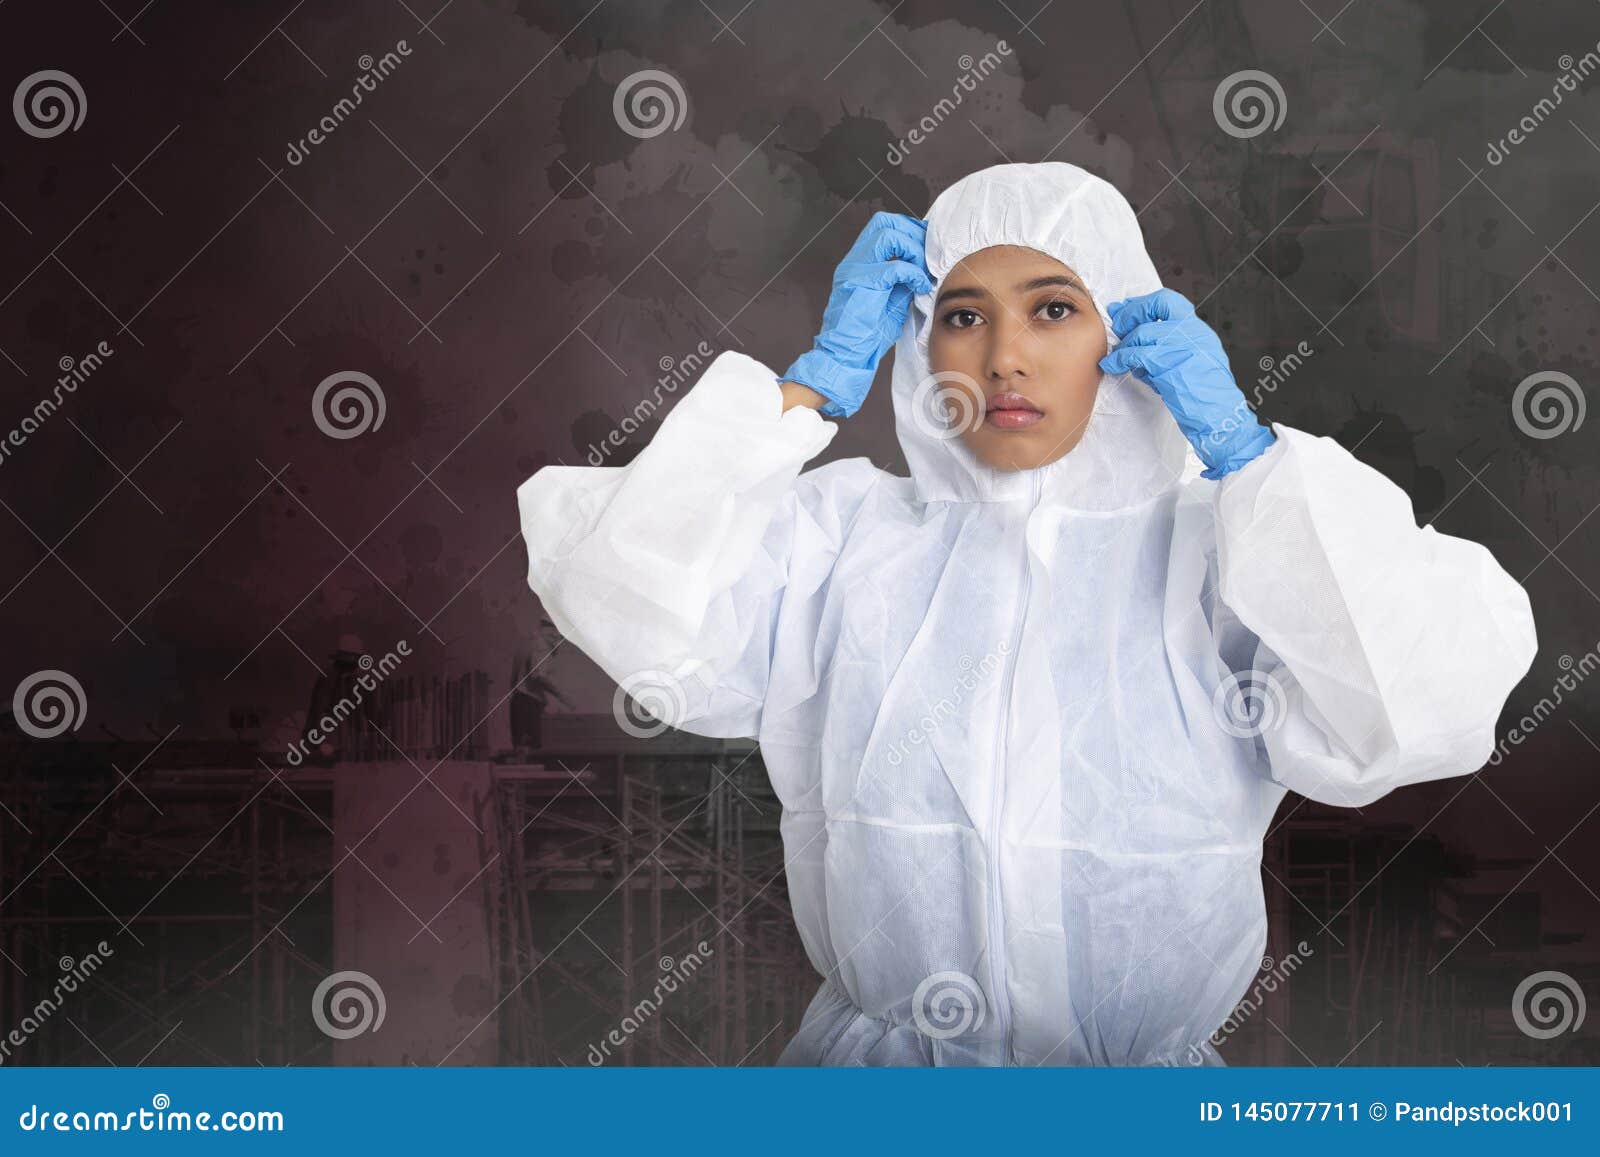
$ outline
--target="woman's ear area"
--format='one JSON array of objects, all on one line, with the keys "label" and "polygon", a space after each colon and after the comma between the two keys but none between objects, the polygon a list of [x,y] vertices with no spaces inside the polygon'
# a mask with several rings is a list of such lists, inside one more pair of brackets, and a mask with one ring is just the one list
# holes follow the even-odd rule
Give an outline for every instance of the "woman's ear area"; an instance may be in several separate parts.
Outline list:
[{"label": "woman's ear area", "polygon": [[931,329],[931,321],[934,314],[941,282],[933,280],[931,289],[925,293],[920,293],[913,296],[910,314],[914,339],[926,350],[928,337]]}]

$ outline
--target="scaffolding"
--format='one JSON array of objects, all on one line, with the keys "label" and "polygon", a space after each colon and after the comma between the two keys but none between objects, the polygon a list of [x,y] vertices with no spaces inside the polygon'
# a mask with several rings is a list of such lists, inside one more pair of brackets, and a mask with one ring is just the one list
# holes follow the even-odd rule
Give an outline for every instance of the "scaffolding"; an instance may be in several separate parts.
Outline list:
[{"label": "scaffolding", "polygon": [[[71,743],[0,746],[0,870],[0,1028],[33,1024],[6,1063],[329,1064],[334,1044],[311,1023],[312,993],[338,959],[332,882],[339,865],[334,789],[363,792],[364,777],[420,773],[411,762],[277,767],[248,743]],[[789,910],[778,805],[755,744],[674,733],[635,739],[608,714],[545,716],[534,755],[519,748],[484,762],[483,836],[464,866],[485,902],[455,935],[477,940],[490,970],[485,1008],[497,1035],[475,1064],[770,1065],[796,1030],[818,983]],[[1512,1019],[1510,999],[1520,980],[1560,959],[1534,891],[1471,890],[1474,880],[1494,870],[1525,878],[1527,861],[1481,862],[1455,856],[1433,835],[1302,802],[1269,837],[1262,857],[1273,961],[1303,954],[1291,982],[1270,991],[1223,1046],[1230,1064],[1433,1064],[1600,1059],[1579,1034],[1553,1043],[1532,1040]],[[58,1008],[40,1008],[55,979],[102,940],[114,950],[103,968]],[[1591,991],[1600,978],[1579,964],[1565,966]]]},{"label": "scaffolding", "polygon": [[[302,771],[276,777],[265,765],[224,767],[209,762],[231,745],[78,743],[40,748],[19,743],[5,750],[4,804],[15,816],[2,830],[28,832],[26,839],[0,837],[0,873],[8,884],[0,904],[0,1012],[7,1027],[34,1026],[9,1063],[80,1065],[149,1063],[274,1064],[329,1063],[328,1039],[289,1011],[307,1003],[331,953],[331,902],[320,886],[331,862],[331,780],[324,772]],[[109,950],[93,981],[55,1003],[49,997],[59,976],[103,942]]]},{"label": "scaffolding", "polygon": [[1454,944],[1451,917],[1460,879],[1472,871],[1471,863],[1451,854],[1438,839],[1405,825],[1378,823],[1307,802],[1268,841],[1268,864],[1294,899],[1277,911],[1290,943],[1306,942],[1312,949],[1289,991],[1284,1032],[1294,1045],[1320,1063],[1380,1065],[1454,1062],[1453,1058],[1482,1047],[1471,1010],[1464,1005],[1460,970],[1435,967]]},{"label": "scaffolding", "polygon": [[[788,904],[776,801],[753,745],[676,735],[631,742],[608,716],[585,719],[584,729],[607,738],[546,750],[539,765],[507,765],[496,769],[503,884],[495,940],[501,987],[513,997],[500,1008],[503,1063],[764,1064],[776,1059],[816,989],[817,977],[802,950]],[[694,978],[663,1000],[656,985],[691,954],[697,961]],[[613,1028],[624,1040],[612,1049],[604,1045]],[[618,1026],[631,1018],[639,1031]]]}]

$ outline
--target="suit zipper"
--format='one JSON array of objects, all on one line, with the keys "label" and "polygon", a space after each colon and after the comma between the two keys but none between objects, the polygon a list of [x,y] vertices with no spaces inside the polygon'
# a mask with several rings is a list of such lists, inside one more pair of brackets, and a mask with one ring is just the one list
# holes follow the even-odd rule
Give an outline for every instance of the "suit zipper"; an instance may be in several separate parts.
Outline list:
[{"label": "suit zipper", "polygon": [[999,718],[998,755],[992,790],[989,853],[989,929],[991,985],[1000,1037],[1003,1064],[1010,1064],[1012,1057],[1010,1034],[1011,1011],[1005,977],[1005,928],[1000,868],[1001,825],[1011,706],[1016,667],[1031,589],[1031,564],[1026,536],[1029,517],[1040,501],[1042,482],[1037,469],[1032,478],[1032,499],[1023,522],[1021,593],[1011,650],[1007,660],[1006,679]]}]

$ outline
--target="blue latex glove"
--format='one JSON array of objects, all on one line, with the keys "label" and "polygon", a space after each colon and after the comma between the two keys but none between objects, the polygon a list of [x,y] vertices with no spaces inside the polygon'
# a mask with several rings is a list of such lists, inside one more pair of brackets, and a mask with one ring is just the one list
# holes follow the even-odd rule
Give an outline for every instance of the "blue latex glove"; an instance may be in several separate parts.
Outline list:
[{"label": "blue latex glove", "polygon": [[898,338],[915,294],[933,292],[933,282],[927,271],[924,252],[926,223],[907,216],[879,211],[874,214],[835,272],[832,290],[813,349],[800,356],[781,378],[808,386],[829,400],[819,411],[830,418],[853,415],[863,403],[880,360]]},{"label": "blue latex glove", "polygon": [[1121,344],[1100,361],[1101,371],[1112,374],[1132,373],[1155,389],[1206,466],[1201,476],[1215,481],[1258,458],[1277,439],[1273,431],[1259,422],[1231,373],[1226,353],[1214,331],[1196,315],[1194,307],[1184,296],[1166,288],[1109,305],[1107,311]]}]

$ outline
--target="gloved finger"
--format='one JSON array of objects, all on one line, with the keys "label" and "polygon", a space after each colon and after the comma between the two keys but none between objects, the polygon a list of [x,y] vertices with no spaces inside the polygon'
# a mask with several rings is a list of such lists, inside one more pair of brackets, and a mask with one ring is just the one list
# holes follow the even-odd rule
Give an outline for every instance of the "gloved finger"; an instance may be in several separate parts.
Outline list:
[{"label": "gloved finger", "polygon": [[901,285],[886,289],[858,289],[855,294],[862,308],[852,311],[842,319],[832,335],[832,339],[855,351],[870,351],[874,359],[881,358],[898,337],[903,326],[910,300],[909,290]]},{"label": "gloved finger", "polygon": [[827,329],[826,337],[830,347],[857,355],[870,348],[875,348],[880,325],[891,301],[892,287],[879,288],[862,286],[853,289],[849,307],[841,312]]},{"label": "gloved finger", "polygon": [[1146,347],[1132,347],[1125,345],[1120,345],[1100,360],[1099,367],[1105,374],[1122,375],[1145,371],[1147,364]]},{"label": "gloved finger", "polygon": [[1231,378],[1232,373],[1227,355],[1215,333],[1196,317],[1179,322],[1147,322],[1135,328],[1121,341],[1121,345],[1148,349],[1151,356],[1147,361],[1148,368],[1154,370],[1158,359],[1162,369],[1170,369],[1182,363],[1220,372]]},{"label": "gloved finger", "polygon": [[909,313],[913,294],[913,287],[903,284],[895,286],[891,291],[881,322],[882,331],[880,336],[887,343],[892,343],[899,335]]},{"label": "gloved finger", "polygon": [[1171,289],[1162,289],[1149,294],[1138,296],[1114,303],[1107,310],[1112,323],[1113,332],[1122,337],[1135,327],[1149,321],[1179,321],[1195,316],[1194,306],[1184,297]]},{"label": "gloved finger", "polygon": [[915,293],[931,293],[933,288],[931,277],[920,264],[909,259],[895,260],[891,259],[863,266],[852,279],[854,284],[875,289],[886,289],[899,285],[909,286]]},{"label": "gloved finger", "polygon": [[903,239],[905,243],[914,245],[920,254],[925,243],[926,227],[925,223],[900,215],[880,211],[874,214],[852,245],[846,259],[859,260],[886,259],[892,253],[879,248],[885,238]]},{"label": "gloved finger", "polygon": [[1165,346],[1190,343],[1194,340],[1193,335],[1186,334],[1180,327],[1183,323],[1167,321],[1146,321],[1134,327],[1120,337],[1120,346]]},{"label": "gloved finger", "polygon": [[925,221],[907,215],[882,211],[874,213],[863,230],[863,234],[875,233],[886,230],[900,231],[919,238],[925,237],[927,225]]},{"label": "gloved finger", "polygon": [[884,261],[894,258],[913,263],[922,268],[926,268],[925,241],[923,237],[892,229],[880,231],[873,239],[870,251],[870,260]]}]

